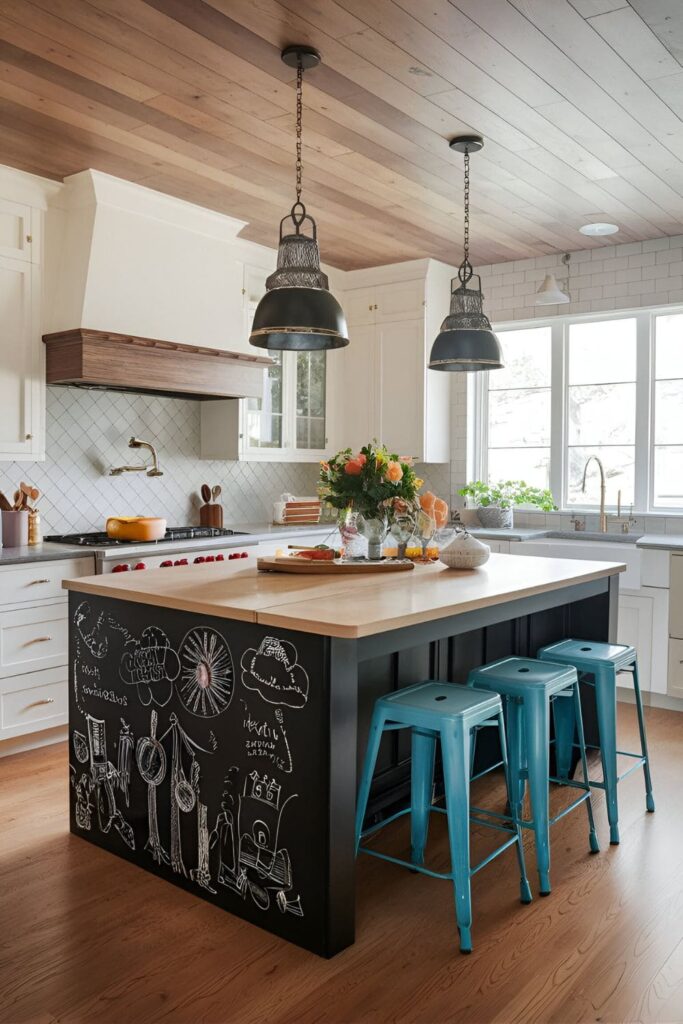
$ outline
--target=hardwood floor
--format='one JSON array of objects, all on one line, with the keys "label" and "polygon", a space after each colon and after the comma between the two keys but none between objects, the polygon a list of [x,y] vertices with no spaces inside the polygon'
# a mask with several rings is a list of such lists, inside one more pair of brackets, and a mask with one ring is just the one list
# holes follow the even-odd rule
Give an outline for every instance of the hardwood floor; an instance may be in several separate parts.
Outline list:
[{"label": "hardwood floor", "polygon": [[[336,1024],[361,1022],[566,1023],[575,1022],[679,1024],[683,1019],[683,714],[647,708],[657,814],[645,814],[642,777],[638,771],[621,786],[621,846],[609,847],[603,796],[595,798],[601,854],[589,856],[585,815],[579,809],[553,828],[552,895],[524,908],[518,903],[514,856],[510,850],[473,879],[474,953],[468,957],[458,954],[450,884],[414,875],[366,856],[359,861],[357,944],[327,962],[263,932],[69,834],[67,827],[68,773],[65,743],[0,760],[0,1020],[5,1024],[185,1022]],[[431,864],[442,870],[447,861],[445,829],[438,814],[430,838]],[[619,705],[621,742],[629,750],[637,744],[634,707]],[[406,826],[399,822],[383,835],[386,850],[405,848]],[[476,802],[500,798],[499,780],[476,783]],[[485,837],[475,836],[475,853],[485,848]]]}]

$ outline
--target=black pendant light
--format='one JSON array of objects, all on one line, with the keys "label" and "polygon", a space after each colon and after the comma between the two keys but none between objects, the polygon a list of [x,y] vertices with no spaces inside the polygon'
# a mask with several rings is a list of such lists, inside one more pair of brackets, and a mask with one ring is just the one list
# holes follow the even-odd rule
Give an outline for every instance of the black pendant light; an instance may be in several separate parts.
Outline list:
[{"label": "black pendant light", "polygon": [[[429,368],[442,371],[465,372],[503,368],[502,354],[499,342],[482,307],[483,300],[480,275],[475,275],[469,259],[469,162],[470,152],[478,152],[483,146],[483,137],[475,135],[455,137],[449,144],[451,148],[464,154],[464,257],[452,286],[450,312],[443,322],[430,354]],[[478,282],[477,288],[467,286],[474,276]]]},{"label": "black pendant light", "polygon": [[[348,345],[348,329],[341,306],[330,292],[327,275],[321,271],[316,224],[301,201],[302,183],[302,93],[303,71],[320,63],[320,53],[311,47],[293,44],[283,50],[281,56],[284,62],[297,70],[296,148],[296,200],[290,212],[280,223],[277,269],[266,280],[266,292],[256,308],[250,339],[252,345],[262,349],[305,351],[339,348]],[[310,234],[304,234],[302,229],[308,221]]]}]

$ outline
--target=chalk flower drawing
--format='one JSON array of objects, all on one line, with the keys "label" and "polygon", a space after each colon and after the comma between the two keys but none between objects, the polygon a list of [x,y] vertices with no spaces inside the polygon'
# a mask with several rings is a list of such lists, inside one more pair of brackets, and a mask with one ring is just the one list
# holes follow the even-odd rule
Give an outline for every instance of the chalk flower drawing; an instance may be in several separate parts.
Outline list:
[{"label": "chalk flower drawing", "polygon": [[98,659],[106,657],[109,647],[109,641],[106,631],[107,627],[106,612],[101,612],[94,620],[90,606],[87,601],[83,601],[77,607],[74,614],[74,622],[80,636],[92,656]]},{"label": "chalk flower drawing", "polygon": [[197,627],[187,633],[179,648],[181,671],[180,677],[176,684],[179,696],[186,709],[197,716],[208,718],[216,716],[226,710],[232,698],[234,687],[234,669],[232,656],[226,641],[220,633],[209,627]]},{"label": "chalk flower drawing", "polygon": [[247,649],[241,658],[242,682],[247,689],[256,691],[267,703],[301,709],[307,703],[309,682],[307,673],[297,662],[298,654],[295,646],[287,641],[281,641],[272,637],[265,637],[258,649]]},{"label": "chalk flower drawing", "polygon": [[148,706],[153,702],[159,706],[165,706],[171,698],[173,689],[172,683],[180,673],[180,662],[177,654],[165,633],[157,627],[149,626],[142,632],[140,640],[130,639],[125,645],[119,669],[120,677],[125,684],[136,686],[139,699],[144,706]]}]

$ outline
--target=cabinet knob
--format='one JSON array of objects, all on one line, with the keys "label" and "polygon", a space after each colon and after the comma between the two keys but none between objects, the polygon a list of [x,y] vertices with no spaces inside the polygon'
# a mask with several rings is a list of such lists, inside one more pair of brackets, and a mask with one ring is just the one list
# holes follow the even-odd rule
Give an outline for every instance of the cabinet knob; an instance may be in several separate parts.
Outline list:
[{"label": "cabinet knob", "polygon": [[369,311],[372,311],[373,307],[373,306],[371,303],[368,308],[369,308]]},{"label": "cabinet knob", "polygon": [[32,440],[33,436],[30,432],[25,435],[25,439],[28,440]]}]

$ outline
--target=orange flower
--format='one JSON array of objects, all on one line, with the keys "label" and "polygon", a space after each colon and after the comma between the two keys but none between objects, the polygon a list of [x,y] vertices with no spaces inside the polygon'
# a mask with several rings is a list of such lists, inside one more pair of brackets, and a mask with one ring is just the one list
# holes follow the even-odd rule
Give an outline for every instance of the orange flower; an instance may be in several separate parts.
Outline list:
[{"label": "orange flower", "polygon": [[321,461],[320,465],[321,465],[322,470],[325,472],[329,472],[329,463],[325,461]]},{"label": "orange flower", "polygon": [[413,464],[413,456],[400,456],[399,459],[400,462],[405,465],[412,466]]},{"label": "orange flower", "polygon": [[403,476],[403,469],[399,461],[389,461],[387,465],[387,469],[385,475],[387,480],[394,483],[399,483]]},{"label": "orange flower", "polygon": [[359,461],[355,460],[349,460],[344,467],[346,474],[351,475],[360,475],[362,471],[362,465]]},{"label": "orange flower", "polygon": [[365,454],[361,453],[359,453],[356,457],[354,461],[358,462],[361,466],[365,465],[367,461],[367,458]]}]

